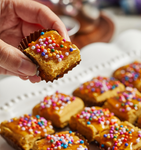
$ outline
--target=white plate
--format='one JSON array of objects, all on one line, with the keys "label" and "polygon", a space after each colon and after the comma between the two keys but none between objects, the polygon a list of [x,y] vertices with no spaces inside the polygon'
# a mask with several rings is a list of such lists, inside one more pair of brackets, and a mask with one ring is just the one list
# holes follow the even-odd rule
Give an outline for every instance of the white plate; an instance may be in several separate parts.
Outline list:
[{"label": "white plate", "polygon": [[[123,52],[116,48],[111,44],[105,44],[99,43],[97,44],[91,44],[82,49],[81,53],[82,59],[82,60],[81,64],[66,75],[62,78],[52,83],[48,83],[42,82],[34,84],[33,84],[28,81],[23,81],[20,79],[16,77],[12,77],[6,78],[0,81],[0,122],[4,120],[7,120],[11,118],[16,116],[17,117],[25,113],[31,113],[33,106],[37,104],[40,100],[42,100],[45,95],[54,93],[57,89],[59,92],[63,92],[67,94],[71,94],[74,89],[84,82],[91,79],[92,77],[100,75],[107,76],[111,76],[112,72],[118,67],[125,64],[129,63],[135,60],[135,59],[139,59],[136,53],[137,52],[131,51],[133,52],[127,53]],[[9,145],[0,137],[0,150],[13,150]]]},{"label": "white plate", "polygon": [[119,46],[120,49],[121,47],[124,51],[128,52],[126,51],[134,51],[132,50],[139,52],[141,52],[141,41],[140,43],[141,39],[141,31],[139,30],[134,29],[130,29],[130,30],[125,31],[119,35],[115,41],[114,40],[114,44],[115,44]]}]

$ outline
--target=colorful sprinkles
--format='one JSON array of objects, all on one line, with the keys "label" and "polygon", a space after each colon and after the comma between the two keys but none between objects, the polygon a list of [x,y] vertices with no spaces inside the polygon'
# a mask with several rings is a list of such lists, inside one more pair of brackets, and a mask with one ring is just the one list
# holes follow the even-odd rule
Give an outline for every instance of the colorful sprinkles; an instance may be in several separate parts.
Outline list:
[{"label": "colorful sprinkles", "polygon": [[39,53],[43,58],[47,60],[49,59],[58,60],[56,61],[60,62],[67,57],[76,49],[74,48],[73,48],[71,43],[60,37],[60,35],[56,34],[53,30],[50,36],[48,36],[48,32],[41,32],[40,36],[38,40],[38,41],[33,42],[33,41],[27,45],[31,48],[29,49],[33,50],[33,51],[38,54]]},{"label": "colorful sprinkles", "polygon": [[43,137],[49,135],[47,134],[48,130],[47,128],[49,128],[53,129],[53,127],[50,121],[48,121],[44,118],[39,116],[39,115],[34,116],[28,115],[24,115],[24,116],[19,118],[19,119],[16,118],[12,119],[8,122],[11,127],[13,123],[15,126],[16,124],[16,127],[18,130],[27,132],[29,134],[33,134],[35,136],[39,134],[43,136]]},{"label": "colorful sprinkles", "polygon": [[54,110],[60,110],[64,108],[65,106],[69,104],[75,100],[75,97],[73,96],[66,95],[62,93],[59,93],[57,90],[56,93],[50,96],[46,96],[43,101],[40,102],[40,108],[42,109],[46,108],[50,108]]},{"label": "colorful sprinkles", "polygon": [[85,119],[85,120],[88,126],[89,125],[90,125],[94,123],[101,124],[102,126],[105,125],[113,125],[117,123],[117,120],[113,113],[109,113],[111,112],[107,109],[105,109],[94,107],[85,107],[83,111],[81,113],[77,114],[77,118],[80,119]]},{"label": "colorful sprinkles", "polygon": [[128,147],[130,148],[128,149],[132,149],[132,144],[133,144],[137,143],[136,144],[140,142],[141,135],[141,131],[139,129],[138,131],[133,129],[133,128],[125,123],[124,123],[120,125],[115,125],[110,127],[109,131],[104,134],[102,140],[101,138],[101,142],[102,144],[100,145],[102,148],[107,147],[104,143],[110,141],[108,140],[112,141],[112,146],[107,148],[110,150],[115,150],[124,149]]},{"label": "colorful sprinkles", "polygon": [[90,81],[83,83],[79,88],[79,89],[82,94],[84,93],[86,94],[87,92],[90,96],[91,95],[94,93],[98,93],[100,94],[105,92],[109,90],[112,90],[119,86],[119,84],[120,82],[113,78],[114,77],[108,78],[99,76],[96,78],[94,78]]},{"label": "colorful sprinkles", "polygon": [[125,86],[134,87],[134,83],[139,77],[141,70],[141,63],[137,62],[134,62],[130,64],[125,66],[118,70],[119,72],[120,70],[120,77],[119,74],[117,78],[119,78],[119,79]]},{"label": "colorful sprinkles", "polygon": [[77,150],[89,150],[85,147],[83,147],[84,141],[82,139],[76,140],[72,137],[76,134],[71,131],[70,131],[66,134],[62,133],[53,135],[49,135],[46,137],[47,141],[51,146],[48,148],[46,149],[48,150],[63,149],[70,148],[71,150],[72,145],[78,145],[78,146]]},{"label": "colorful sprinkles", "polygon": [[117,101],[114,103],[117,108],[119,108],[119,111],[123,112],[127,112],[131,110],[131,109],[138,110],[138,105],[140,101],[141,103],[141,96],[140,96],[136,94],[136,90],[135,88],[127,87],[126,86],[126,90],[122,92],[119,92],[117,96],[112,98],[113,99]]}]

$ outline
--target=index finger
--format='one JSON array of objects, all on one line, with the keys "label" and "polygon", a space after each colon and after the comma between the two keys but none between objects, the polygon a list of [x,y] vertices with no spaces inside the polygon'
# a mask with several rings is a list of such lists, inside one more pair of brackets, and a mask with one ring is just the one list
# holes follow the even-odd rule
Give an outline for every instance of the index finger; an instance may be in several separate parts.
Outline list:
[{"label": "index finger", "polygon": [[19,17],[23,20],[30,23],[35,23],[39,24],[45,28],[48,29],[54,29],[58,31],[60,35],[69,40],[68,34],[65,26],[62,22],[57,15],[56,15],[46,6],[37,2],[28,0],[16,0],[15,2],[14,0],[14,5],[15,11],[18,17]]}]

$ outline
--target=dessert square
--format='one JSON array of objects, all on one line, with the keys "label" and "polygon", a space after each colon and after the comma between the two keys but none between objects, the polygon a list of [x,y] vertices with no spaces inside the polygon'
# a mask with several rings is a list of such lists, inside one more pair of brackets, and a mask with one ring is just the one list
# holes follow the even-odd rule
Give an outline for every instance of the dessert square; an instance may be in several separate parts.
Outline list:
[{"label": "dessert square", "polygon": [[141,116],[141,94],[137,89],[129,87],[126,87],[125,91],[119,92],[118,91],[118,95],[114,97],[107,99],[107,100],[104,105],[104,106],[102,107],[107,108],[117,116],[120,120],[125,121],[127,121],[133,124],[137,119],[140,114]]},{"label": "dessert square", "polygon": [[42,101],[33,108],[33,115],[40,114],[38,115],[42,116],[47,119],[52,121],[53,125],[57,127],[61,128],[65,127],[68,123],[71,117],[72,116],[76,114],[84,108],[84,104],[82,100],[80,98],[64,94],[65,93],[59,93],[58,91],[52,95],[48,96],[45,97],[43,101]]},{"label": "dessert square", "polygon": [[78,134],[75,133],[71,131],[63,131],[65,132],[60,132],[53,135],[48,135],[47,138],[37,141],[35,143],[33,147],[33,150],[53,150],[58,149],[75,150],[89,150],[89,147],[87,141]]},{"label": "dessert square", "polygon": [[[40,34],[37,40],[33,41],[30,43],[29,43],[27,48],[25,50],[24,47],[24,43],[26,40],[31,38],[32,40],[32,37],[27,38],[20,43],[19,49],[21,49],[25,55],[26,55],[38,66],[39,74],[39,75],[43,81],[44,79],[46,82],[51,81],[52,81],[61,77],[70,70],[78,64],[80,64],[79,63],[81,59],[80,55],[80,51],[77,47],[77,46],[68,41],[67,41],[62,37],[60,36],[58,32],[54,30],[49,30],[51,31],[40,32]],[[35,35],[37,34],[36,32]]]},{"label": "dessert square", "polygon": [[141,69],[141,63],[137,61],[136,61],[132,63],[121,67],[116,70],[113,75],[114,77],[120,81],[126,86],[137,88],[140,93],[141,91],[141,75],[140,77]]},{"label": "dessert square", "polygon": [[116,117],[115,117],[113,113],[112,113],[107,109],[106,109],[99,107],[85,107],[83,111],[82,111],[76,115],[71,117],[70,121],[69,122],[69,126],[71,130],[76,131],[77,131],[85,137],[90,141],[93,141],[96,135],[103,130],[107,128],[109,128],[109,126],[119,123],[121,121]]},{"label": "dessert square", "polygon": [[109,98],[117,95],[117,92],[122,91],[125,89],[123,84],[118,81],[112,77],[110,78],[98,76],[99,77],[94,78],[90,81],[88,81],[79,86],[78,88],[74,90],[73,95],[81,98],[84,102],[86,106],[101,105]]},{"label": "dessert square", "polygon": [[131,124],[128,122],[121,122],[120,124],[116,125],[114,125],[104,130],[99,134],[95,137],[95,144],[98,145],[101,149],[110,150],[140,150],[141,148],[141,130],[140,130],[136,127],[135,127]]},{"label": "dessert square", "polygon": [[1,135],[14,149],[19,150],[31,150],[35,141],[45,137],[47,137],[48,134],[53,134],[54,132],[53,127],[50,121],[48,121],[44,118],[39,116],[40,115],[33,116],[29,115],[25,115],[22,117],[18,118],[14,118],[9,121],[6,121],[2,122],[0,127],[1,129]]}]

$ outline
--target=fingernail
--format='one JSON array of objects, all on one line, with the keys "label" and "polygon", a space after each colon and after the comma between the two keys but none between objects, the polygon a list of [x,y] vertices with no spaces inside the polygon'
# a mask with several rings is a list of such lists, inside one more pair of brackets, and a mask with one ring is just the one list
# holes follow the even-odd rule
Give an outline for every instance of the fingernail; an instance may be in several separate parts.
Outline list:
[{"label": "fingernail", "polygon": [[20,72],[28,76],[32,76],[36,74],[37,68],[35,64],[34,64],[30,61],[23,59],[21,65],[18,70]]},{"label": "fingernail", "polygon": [[71,41],[69,36],[66,32],[66,36],[65,36],[67,41]]},{"label": "fingernail", "polygon": [[68,41],[72,42],[71,41],[69,35],[68,37]]},{"label": "fingernail", "polygon": [[36,71],[36,76],[39,76],[39,70]]}]

